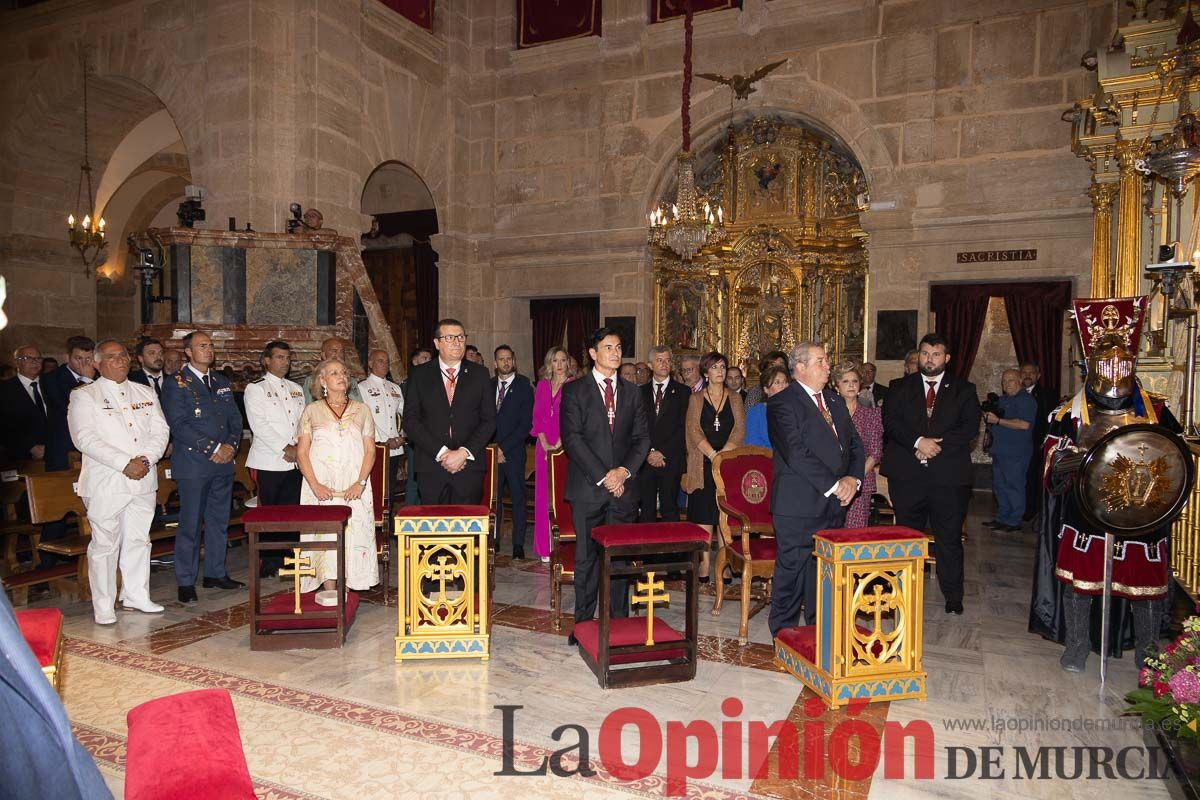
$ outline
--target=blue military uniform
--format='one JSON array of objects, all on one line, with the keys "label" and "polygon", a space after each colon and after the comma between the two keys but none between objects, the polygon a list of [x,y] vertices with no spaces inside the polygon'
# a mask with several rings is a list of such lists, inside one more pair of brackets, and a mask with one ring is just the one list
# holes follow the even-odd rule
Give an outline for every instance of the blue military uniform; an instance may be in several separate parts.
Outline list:
[{"label": "blue military uniform", "polygon": [[222,443],[237,449],[242,436],[242,421],[229,380],[219,372],[209,369],[211,390],[190,366],[184,366],[179,373],[167,377],[163,383],[162,406],[172,434],[173,449],[171,459],[172,478],[179,484],[180,516],[176,535],[175,568],[178,587],[190,587],[196,584],[198,564],[201,524],[204,531],[204,578],[226,578],[225,560],[235,463],[217,464],[209,459]]}]

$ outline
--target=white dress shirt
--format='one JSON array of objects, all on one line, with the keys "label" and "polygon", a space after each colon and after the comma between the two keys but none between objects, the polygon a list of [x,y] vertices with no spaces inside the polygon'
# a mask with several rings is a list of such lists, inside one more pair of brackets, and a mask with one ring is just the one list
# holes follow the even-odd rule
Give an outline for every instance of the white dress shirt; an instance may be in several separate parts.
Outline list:
[{"label": "white dress shirt", "polygon": [[[151,493],[157,490],[157,464],[169,443],[170,431],[152,388],[127,380],[119,384],[103,377],[73,391],[68,409],[68,425],[72,440],[83,456],[77,494],[83,498],[102,495]],[[151,468],[146,476],[138,480],[129,479],[122,472],[132,459],[140,456],[147,459]]]},{"label": "white dress shirt", "polygon": [[[922,384],[922,390],[921,395],[923,399],[927,396],[929,388],[929,382],[933,381],[933,388],[935,399],[940,389],[940,385],[945,375],[944,371],[935,377],[931,377],[921,374]],[[925,437],[918,437],[913,446],[914,450],[918,447],[920,440]]]},{"label": "white dress shirt", "polygon": [[289,380],[267,373],[263,378],[247,384],[244,395],[246,415],[253,437],[247,457],[246,467],[268,471],[290,471],[298,468],[298,463],[286,461],[283,457],[284,447],[297,443],[297,429],[305,406],[302,386]]},{"label": "white dress shirt", "polygon": [[[448,388],[450,381],[447,375],[447,371],[452,368],[455,370],[454,375],[455,383],[463,373],[464,361],[460,361],[452,367],[442,360],[439,355],[438,362],[444,388]],[[440,462],[445,454],[450,452],[448,447],[442,446],[437,453],[435,457],[435,462]],[[469,450],[464,447],[468,460],[475,460],[474,454]]]},{"label": "white dress shirt", "polygon": [[[399,437],[399,417],[403,414],[404,402],[402,391],[398,385],[382,377],[371,374],[359,382],[360,395],[370,411],[375,425],[375,442],[383,443],[392,438]],[[403,447],[389,449],[389,455],[393,456],[400,455],[403,451]]]},{"label": "white dress shirt", "polygon": [[[594,367],[592,371],[592,375],[600,392],[602,403],[604,402],[605,390],[605,381],[610,379],[613,392],[614,412],[615,411],[619,380],[618,374],[614,373],[610,378],[606,376]],[[622,466],[621,469],[625,471],[627,481],[631,474],[628,469]],[[595,484],[598,486],[602,484],[604,479],[603,478]]]},{"label": "white dress shirt", "polygon": [[40,384],[40,375],[38,379],[30,379],[22,375],[18,374],[18,379],[33,403],[38,406],[37,400],[34,396],[32,387],[35,383],[38,384],[38,392],[42,397],[42,401],[41,405],[45,410],[44,389]]}]

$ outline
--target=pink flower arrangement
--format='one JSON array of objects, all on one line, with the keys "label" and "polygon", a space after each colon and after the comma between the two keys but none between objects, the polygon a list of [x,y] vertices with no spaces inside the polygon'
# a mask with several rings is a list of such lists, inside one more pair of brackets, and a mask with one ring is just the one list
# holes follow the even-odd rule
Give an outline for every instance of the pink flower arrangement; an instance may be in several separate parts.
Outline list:
[{"label": "pink flower arrangement", "polygon": [[1139,671],[1139,688],[1127,694],[1125,699],[1131,704],[1124,713],[1140,715],[1146,722],[1161,724],[1175,730],[1178,736],[1200,741],[1200,724],[1188,724],[1200,721],[1200,616],[1193,616],[1184,622],[1184,632],[1173,642],[1157,653],[1152,650],[1145,656],[1145,666]]}]

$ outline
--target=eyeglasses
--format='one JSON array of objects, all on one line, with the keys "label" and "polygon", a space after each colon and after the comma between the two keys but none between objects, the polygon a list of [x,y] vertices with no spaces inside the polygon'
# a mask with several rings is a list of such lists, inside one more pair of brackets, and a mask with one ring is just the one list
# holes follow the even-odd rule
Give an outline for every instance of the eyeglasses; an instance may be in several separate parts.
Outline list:
[{"label": "eyeglasses", "polygon": [[16,359],[18,361],[32,361],[41,362],[43,359],[39,356],[17,356]]},{"label": "eyeglasses", "polygon": [[452,335],[444,335],[437,338],[445,342],[456,343],[460,343],[465,342],[466,338],[467,338],[465,334],[456,334]]}]

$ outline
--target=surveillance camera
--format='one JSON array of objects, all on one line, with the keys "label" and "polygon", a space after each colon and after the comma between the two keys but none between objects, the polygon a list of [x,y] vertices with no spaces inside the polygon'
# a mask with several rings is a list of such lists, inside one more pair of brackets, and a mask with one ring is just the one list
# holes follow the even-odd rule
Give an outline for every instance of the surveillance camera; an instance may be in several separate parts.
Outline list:
[{"label": "surveillance camera", "polygon": [[206,191],[203,187],[189,184],[185,188],[185,196],[191,200],[202,201]]}]

